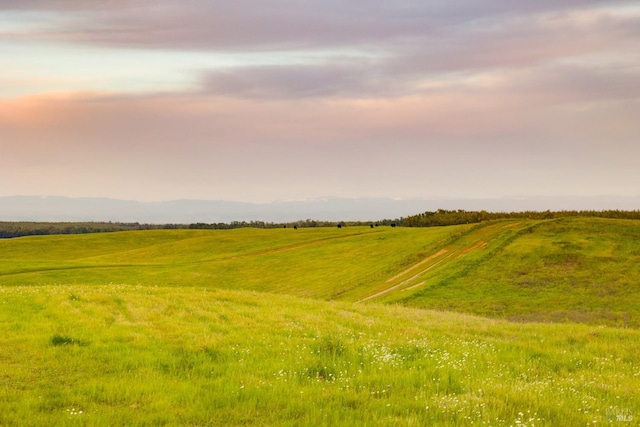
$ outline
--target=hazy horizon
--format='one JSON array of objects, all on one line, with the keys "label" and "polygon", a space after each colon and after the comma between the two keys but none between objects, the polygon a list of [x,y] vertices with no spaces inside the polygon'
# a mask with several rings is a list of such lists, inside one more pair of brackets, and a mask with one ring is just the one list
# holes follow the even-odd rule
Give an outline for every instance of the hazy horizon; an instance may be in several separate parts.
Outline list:
[{"label": "hazy horizon", "polygon": [[632,198],[640,196],[640,83],[640,3],[633,1],[563,1],[511,2],[500,0],[443,2],[407,0],[388,3],[311,1],[305,2],[126,0],[91,2],[75,0],[8,0],[0,2],[0,151],[0,196],[46,195],[151,201],[184,199],[229,200],[258,203],[328,197],[412,199],[589,198],[599,197]]},{"label": "hazy horizon", "polygon": [[409,199],[403,200],[383,198],[323,198],[301,201],[281,201],[265,203],[242,202],[225,200],[174,200],[150,202],[104,198],[73,198],[53,196],[22,196],[6,197],[0,196],[0,221],[49,221],[58,222],[81,221],[103,221],[157,223],[210,223],[242,221],[288,222],[309,220],[330,221],[376,221],[386,219],[396,219],[439,209],[499,212],[590,210],[640,210],[640,198],[593,197],[571,198],[512,198],[484,199]]}]

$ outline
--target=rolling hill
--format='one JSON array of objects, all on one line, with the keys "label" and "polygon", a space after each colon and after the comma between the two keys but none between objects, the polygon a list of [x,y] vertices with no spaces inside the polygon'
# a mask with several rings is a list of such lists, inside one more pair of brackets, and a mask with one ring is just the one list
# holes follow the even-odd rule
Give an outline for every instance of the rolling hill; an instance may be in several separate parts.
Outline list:
[{"label": "rolling hill", "polygon": [[65,236],[38,236],[0,241],[0,279],[4,285],[84,284],[91,285],[120,284],[154,286],[188,286],[279,293],[330,300],[398,303],[414,307],[450,310],[514,320],[551,321],[570,321],[635,327],[640,326],[640,228],[635,221],[589,218],[563,218],[544,221],[493,221],[472,225],[426,228],[354,227],[342,228],[203,230],[156,230]]}]

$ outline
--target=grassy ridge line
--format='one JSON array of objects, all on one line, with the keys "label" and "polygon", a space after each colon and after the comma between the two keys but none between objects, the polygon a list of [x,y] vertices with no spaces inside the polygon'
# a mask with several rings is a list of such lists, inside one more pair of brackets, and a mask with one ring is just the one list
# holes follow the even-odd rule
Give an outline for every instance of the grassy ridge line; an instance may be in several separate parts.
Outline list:
[{"label": "grassy ridge line", "polygon": [[637,390],[640,386],[640,331],[569,324],[515,324],[463,315],[372,304],[332,303],[279,295],[184,287],[62,285],[0,288],[0,330],[4,339],[0,348],[0,425],[66,426],[119,425],[419,425],[447,426],[478,425],[580,425],[616,422],[618,417],[636,417],[640,412]]}]

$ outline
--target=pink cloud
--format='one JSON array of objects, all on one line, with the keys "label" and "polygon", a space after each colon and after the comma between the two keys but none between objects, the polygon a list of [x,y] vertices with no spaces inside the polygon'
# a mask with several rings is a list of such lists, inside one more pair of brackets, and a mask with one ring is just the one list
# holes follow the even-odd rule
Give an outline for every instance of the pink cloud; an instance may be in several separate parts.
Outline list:
[{"label": "pink cloud", "polygon": [[[224,198],[256,200],[334,195],[346,196],[489,195],[559,191],[552,181],[564,174],[584,173],[582,184],[598,181],[601,188],[611,188],[619,179],[632,179],[638,168],[618,160],[637,158],[640,148],[623,139],[639,131],[629,112],[621,123],[618,109],[593,112],[542,113],[542,107],[505,94],[491,97],[491,104],[462,90],[431,97],[419,98],[324,101],[300,99],[286,102],[204,97],[130,97],[83,95],[53,99],[14,100],[0,105],[0,144],[6,164],[0,175],[3,183],[15,183],[5,193],[88,195],[95,194],[136,199],[197,198]],[[610,136],[605,147],[599,142],[606,133]],[[615,154],[605,151],[613,146],[621,150]],[[565,191],[576,191],[576,187],[565,186]]]}]

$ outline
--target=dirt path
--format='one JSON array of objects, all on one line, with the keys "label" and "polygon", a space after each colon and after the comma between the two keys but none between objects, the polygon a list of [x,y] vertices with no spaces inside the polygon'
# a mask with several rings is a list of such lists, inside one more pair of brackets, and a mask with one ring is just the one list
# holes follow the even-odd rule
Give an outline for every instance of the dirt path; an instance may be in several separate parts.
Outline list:
[{"label": "dirt path", "polygon": [[426,263],[432,259],[437,257],[447,252],[447,249],[443,249],[438,252],[428,257],[416,264],[397,274],[386,281],[388,283],[389,283],[415,269]]},{"label": "dirt path", "polygon": [[[377,293],[364,298],[357,301],[358,302],[362,302],[378,297],[401,287],[405,285],[433,268],[434,268],[449,258],[453,256],[457,252],[453,252],[448,255],[442,259],[438,261],[432,265],[397,284],[391,287]],[[388,280],[386,283],[388,283],[394,279],[399,277],[416,268],[424,264],[430,260],[442,254],[447,252],[447,250],[441,250],[441,251],[421,261],[408,269]],[[420,285],[424,284],[424,281],[419,284]],[[407,288],[412,290],[413,287]],[[403,292],[406,289],[402,289]]]},{"label": "dirt path", "polygon": [[[387,288],[359,300],[356,302],[362,302],[370,300],[400,289],[401,292],[415,289],[426,284],[425,280],[415,284],[405,287],[430,270],[437,267],[446,261],[450,261],[460,259],[471,252],[485,248],[495,236],[504,230],[519,226],[521,222],[516,223],[490,224],[477,230],[460,241],[453,242],[446,247],[396,274],[384,282],[386,284],[391,284],[411,272],[418,270],[411,276]],[[420,268],[432,261],[436,261],[424,268]],[[441,259],[437,259],[445,254]]]}]

